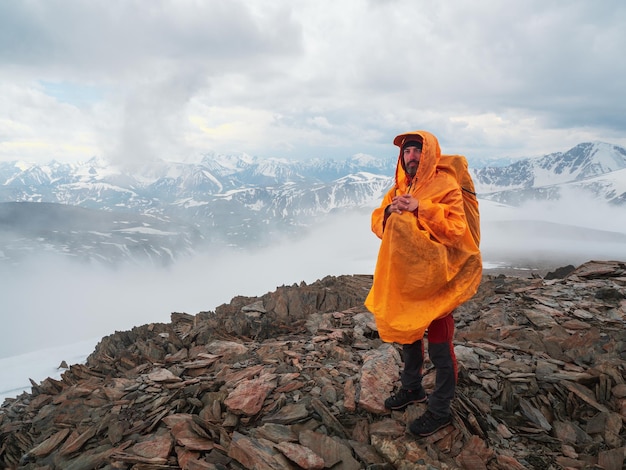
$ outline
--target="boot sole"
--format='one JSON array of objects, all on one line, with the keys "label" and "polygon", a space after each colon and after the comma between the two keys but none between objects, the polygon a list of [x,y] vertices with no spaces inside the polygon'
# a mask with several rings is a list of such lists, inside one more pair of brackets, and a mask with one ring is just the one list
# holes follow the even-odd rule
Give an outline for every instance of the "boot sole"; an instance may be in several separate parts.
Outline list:
[{"label": "boot sole", "polygon": [[392,407],[384,406],[388,409],[396,411],[400,411],[406,409],[409,405],[414,404],[426,403],[427,401],[427,397],[422,398],[424,399],[416,400],[407,403],[400,406]]}]

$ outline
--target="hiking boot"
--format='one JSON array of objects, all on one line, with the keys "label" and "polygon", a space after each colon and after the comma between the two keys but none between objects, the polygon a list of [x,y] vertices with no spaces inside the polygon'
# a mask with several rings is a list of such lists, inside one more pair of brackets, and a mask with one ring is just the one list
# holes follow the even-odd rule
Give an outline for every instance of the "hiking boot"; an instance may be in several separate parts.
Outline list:
[{"label": "hiking boot", "polygon": [[437,431],[452,423],[451,416],[442,417],[438,417],[428,410],[425,413],[410,424],[409,428],[412,433],[420,437],[425,437],[433,434]]},{"label": "hiking boot", "polygon": [[396,410],[403,410],[409,405],[415,403],[423,403],[427,401],[427,396],[423,389],[415,390],[409,390],[401,388],[397,393],[393,394],[385,400],[384,404],[387,409]]}]

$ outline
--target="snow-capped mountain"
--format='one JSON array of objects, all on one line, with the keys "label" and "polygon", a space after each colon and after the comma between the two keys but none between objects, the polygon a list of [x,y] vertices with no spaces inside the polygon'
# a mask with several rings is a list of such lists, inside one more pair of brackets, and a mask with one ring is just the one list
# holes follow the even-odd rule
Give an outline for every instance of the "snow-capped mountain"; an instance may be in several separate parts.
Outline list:
[{"label": "snow-capped mountain", "polygon": [[[157,162],[120,166],[98,157],[83,163],[62,163],[53,161],[43,165],[0,161],[0,260],[15,262],[28,253],[56,252],[84,260],[111,263],[140,259],[167,265],[181,256],[223,245],[246,247],[268,244],[278,236],[296,236],[327,214],[347,210],[369,211],[380,203],[383,194],[392,184],[397,157],[379,158],[360,154],[343,161],[318,159],[306,161],[292,161],[281,159],[260,159],[247,155],[207,154],[197,163]],[[596,198],[626,207],[626,149],[606,143],[582,143],[566,152],[518,160],[508,164],[482,167],[470,165],[479,198],[514,205],[530,200],[559,198],[568,187],[592,193]]]},{"label": "snow-capped mountain", "polygon": [[473,168],[472,172],[477,191],[481,197],[508,204],[517,205],[529,200],[558,199],[563,189],[572,189],[589,193],[600,199],[617,204],[623,204],[626,197],[626,182],[624,172],[626,168],[626,149],[606,143],[582,143],[564,153],[555,153],[536,158],[523,159],[502,167]]}]

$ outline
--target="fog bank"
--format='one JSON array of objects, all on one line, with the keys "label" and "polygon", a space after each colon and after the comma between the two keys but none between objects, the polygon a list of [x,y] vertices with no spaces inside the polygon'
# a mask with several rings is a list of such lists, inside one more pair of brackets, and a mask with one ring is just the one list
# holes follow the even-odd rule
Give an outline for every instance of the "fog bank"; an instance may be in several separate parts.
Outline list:
[{"label": "fog bank", "polygon": [[170,322],[170,312],[195,313],[212,310],[238,295],[258,296],[274,290],[279,286],[303,282],[311,283],[328,275],[372,273],[379,241],[369,230],[369,213],[355,213],[333,217],[299,240],[279,240],[274,247],[257,250],[223,250],[217,253],[203,253],[164,269],[129,266],[112,269],[92,265],[87,266],[56,256],[32,259],[17,267],[0,267],[3,327],[0,331],[0,358],[39,349],[106,335],[150,322]]},{"label": "fog bank", "polygon": [[[171,312],[195,313],[212,310],[238,295],[259,296],[275,290],[278,286],[304,282],[311,283],[328,275],[373,274],[379,242],[370,230],[370,211],[356,211],[331,217],[297,240],[279,240],[270,248],[243,251],[231,250],[200,254],[193,258],[184,260],[167,269],[159,269],[128,266],[114,270],[101,267],[80,265],[59,257],[31,259],[18,267],[0,267],[0,294],[3,326],[0,330],[0,358],[103,336],[152,322],[169,322]],[[591,259],[626,259],[626,209],[604,206],[595,202],[532,203],[521,208],[507,207],[487,201],[481,201],[482,250],[485,267],[516,266],[580,264]]]}]

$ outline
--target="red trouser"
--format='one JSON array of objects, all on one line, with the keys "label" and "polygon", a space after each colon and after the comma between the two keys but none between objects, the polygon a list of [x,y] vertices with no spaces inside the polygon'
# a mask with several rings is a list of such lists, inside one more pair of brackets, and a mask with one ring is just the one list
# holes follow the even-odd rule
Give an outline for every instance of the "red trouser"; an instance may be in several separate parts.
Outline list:
[{"label": "red trouser", "polygon": [[[458,372],[453,343],[454,327],[454,320],[451,313],[444,317],[433,321],[429,326],[427,333],[429,357],[436,370],[435,390],[429,395],[428,407],[433,414],[440,416],[447,416],[450,412],[450,402],[454,396]],[[411,344],[403,345],[403,352],[404,368],[401,375],[402,388],[410,390],[419,390],[422,386],[422,369],[424,358],[424,345],[422,339]]]}]

